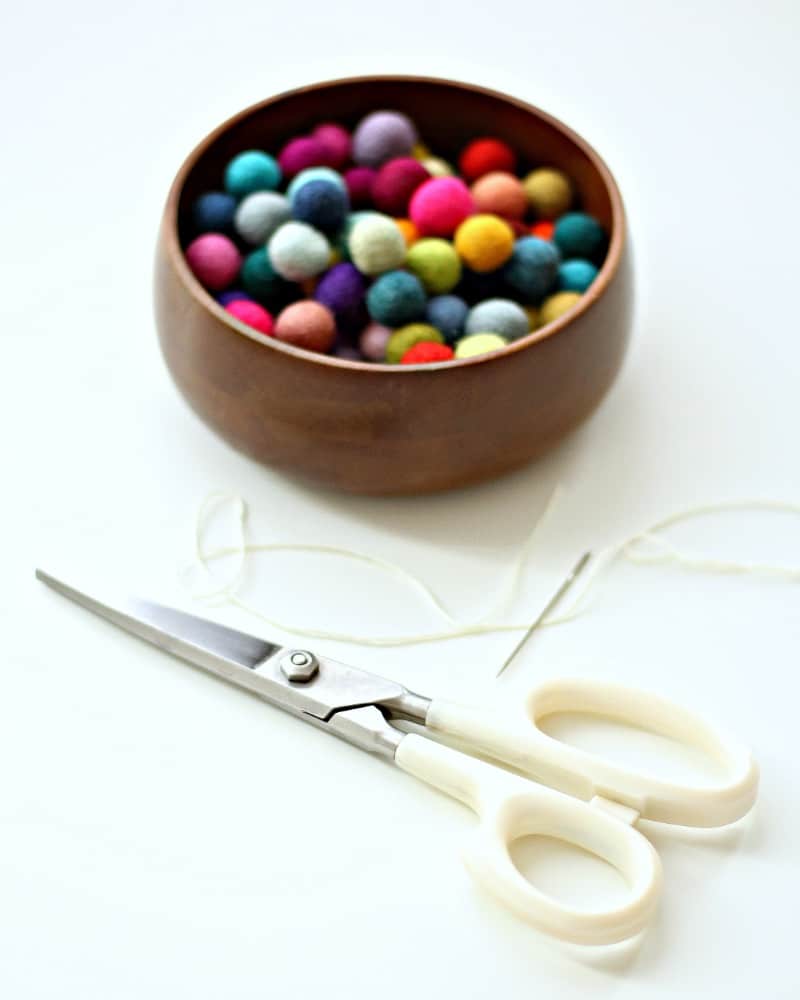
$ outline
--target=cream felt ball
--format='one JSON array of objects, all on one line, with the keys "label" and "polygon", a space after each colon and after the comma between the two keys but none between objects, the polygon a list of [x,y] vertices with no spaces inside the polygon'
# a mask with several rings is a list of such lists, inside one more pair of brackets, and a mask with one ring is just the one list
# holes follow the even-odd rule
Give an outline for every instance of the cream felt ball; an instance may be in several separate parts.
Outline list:
[{"label": "cream felt ball", "polygon": [[448,292],[457,285],[461,277],[461,261],[452,243],[440,238],[427,237],[417,241],[409,248],[405,264],[420,280],[427,291],[436,294]]},{"label": "cream felt ball", "polygon": [[347,247],[351,260],[363,274],[374,276],[401,267],[405,262],[407,250],[405,241],[401,231],[390,217],[378,213],[367,212],[352,225],[347,240]]},{"label": "cream felt ball", "polygon": [[320,232],[303,222],[291,221],[281,226],[271,237],[267,246],[269,258],[276,272],[287,280],[297,282],[314,277],[324,271],[329,263],[331,251],[328,242]]},{"label": "cream felt ball", "polygon": [[377,168],[392,158],[410,156],[417,139],[416,128],[406,115],[397,111],[381,110],[370,113],[360,121],[354,132],[352,140],[352,156],[355,163]]},{"label": "cream felt ball", "polygon": [[491,332],[480,332],[465,337],[458,342],[455,347],[455,359],[462,359],[477,356],[501,349],[506,346],[507,342],[502,336]]},{"label": "cream felt ball", "polygon": [[420,160],[421,163],[432,177],[439,177],[450,176],[454,174],[453,168],[442,158],[435,156],[427,156]]},{"label": "cream felt ball", "polygon": [[234,227],[237,234],[243,241],[252,245],[259,245],[267,242],[276,229],[291,218],[291,208],[288,200],[284,195],[273,191],[258,191],[247,195],[239,204],[235,211],[234,220]]},{"label": "cream felt ball", "polygon": [[409,206],[409,215],[421,235],[450,237],[462,222],[474,213],[475,205],[471,193],[463,181],[455,177],[434,177],[421,184],[413,193]]},{"label": "cream felt ball", "polygon": [[368,291],[366,299],[367,309],[371,318],[378,323],[391,327],[399,327],[423,316],[427,298],[422,284],[416,276],[404,271],[390,271],[377,278]]},{"label": "cream felt ball", "polygon": [[335,321],[332,313],[326,306],[312,300],[301,300],[285,307],[278,316],[274,328],[273,335],[279,340],[311,351],[326,352],[331,348],[335,340],[336,332]]},{"label": "cream felt ball", "polygon": [[522,306],[510,299],[495,298],[479,303],[470,310],[466,319],[465,334],[492,333],[497,334],[508,340],[513,340],[528,334],[530,328],[529,319]]}]

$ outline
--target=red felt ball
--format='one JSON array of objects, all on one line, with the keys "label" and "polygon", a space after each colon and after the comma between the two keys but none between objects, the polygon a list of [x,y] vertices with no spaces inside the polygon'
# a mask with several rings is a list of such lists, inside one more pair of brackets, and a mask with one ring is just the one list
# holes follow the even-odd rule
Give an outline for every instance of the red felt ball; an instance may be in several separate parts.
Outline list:
[{"label": "red felt ball", "polygon": [[348,191],[351,207],[356,208],[363,208],[372,207],[372,188],[376,175],[376,170],[366,166],[356,166],[346,171],[343,176]]},{"label": "red felt ball", "polygon": [[284,178],[289,179],[308,167],[326,165],[328,154],[325,146],[319,139],[309,136],[304,136],[289,140],[283,147],[278,155],[278,161]]},{"label": "red felt ball", "polygon": [[225,307],[228,312],[247,325],[268,336],[272,334],[274,325],[273,317],[270,313],[255,301],[247,300],[234,300]]},{"label": "red felt ball", "polygon": [[216,291],[223,290],[231,284],[238,274],[241,264],[241,256],[235,244],[227,237],[221,234],[212,232],[201,235],[194,239],[185,250],[186,261],[194,275],[206,288]]},{"label": "red felt ball", "polygon": [[461,223],[475,211],[474,201],[465,183],[458,178],[447,176],[432,178],[422,183],[412,195],[409,206],[409,214],[421,236],[431,236],[450,237]]},{"label": "red felt ball", "polygon": [[419,161],[410,157],[400,157],[389,161],[380,167],[372,185],[372,198],[377,209],[391,216],[406,216],[409,201],[414,192],[422,183],[430,178],[430,174]]},{"label": "red felt ball", "polygon": [[421,364],[451,360],[454,356],[454,351],[450,346],[440,343],[423,341],[412,346],[401,358],[401,364]]},{"label": "red felt ball", "polygon": [[311,134],[312,138],[316,139],[324,146],[326,153],[326,165],[338,170],[350,159],[351,141],[349,132],[340,125],[333,123],[322,123],[315,127]]},{"label": "red felt ball", "polygon": [[541,220],[530,226],[530,234],[544,240],[552,240],[555,226],[555,222],[548,220]]},{"label": "red felt ball", "polygon": [[336,329],[334,315],[326,306],[312,300],[301,300],[285,307],[278,316],[274,329],[274,336],[284,342],[313,351],[325,352],[330,349],[336,339]]},{"label": "red felt ball", "polygon": [[473,181],[487,173],[495,171],[515,172],[517,159],[515,153],[508,144],[498,139],[490,137],[476,139],[469,143],[462,152],[459,161],[460,171],[468,181]]}]

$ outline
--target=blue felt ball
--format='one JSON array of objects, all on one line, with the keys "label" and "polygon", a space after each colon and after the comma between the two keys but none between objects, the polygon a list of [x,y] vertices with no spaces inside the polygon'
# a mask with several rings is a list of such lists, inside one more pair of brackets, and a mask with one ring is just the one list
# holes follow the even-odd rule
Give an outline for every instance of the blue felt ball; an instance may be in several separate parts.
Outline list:
[{"label": "blue felt ball", "polygon": [[519,238],[515,243],[511,258],[502,271],[506,283],[528,303],[538,303],[556,286],[560,256],[558,250],[551,242],[532,236]]},{"label": "blue felt ball", "polygon": [[347,186],[341,174],[329,167],[323,166],[305,168],[293,178],[286,189],[286,196],[291,200],[298,191],[307,183],[314,180],[326,180],[340,187],[343,192],[347,193]]},{"label": "blue felt ball", "polygon": [[291,200],[292,215],[295,220],[307,223],[317,229],[330,233],[339,229],[344,222],[349,210],[348,196],[340,187],[325,179],[308,181],[297,190]]},{"label": "blue felt ball", "polygon": [[377,278],[367,293],[367,307],[370,317],[377,322],[389,327],[398,327],[423,317],[426,304],[426,296],[423,285],[416,276],[404,271],[395,270],[386,272]]},{"label": "blue felt ball", "polygon": [[605,230],[595,218],[583,212],[571,212],[560,217],[556,223],[553,234],[553,241],[564,258],[581,258],[596,263],[601,263],[605,253],[607,241]]},{"label": "blue felt ball", "polygon": [[209,232],[229,233],[233,226],[233,221],[236,208],[236,200],[231,194],[217,191],[210,191],[199,196],[192,205],[192,218],[195,230],[198,234]]},{"label": "blue felt ball", "polygon": [[561,264],[558,270],[558,276],[557,287],[559,291],[574,291],[582,293],[587,290],[598,274],[598,268],[588,261],[581,259],[572,259]]},{"label": "blue felt ball", "polygon": [[469,308],[466,302],[456,295],[448,294],[432,297],[426,305],[425,318],[426,322],[435,327],[443,334],[447,343],[452,343],[461,337]]},{"label": "blue felt ball", "polygon": [[239,198],[258,190],[274,190],[279,186],[282,176],[280,168],[275,158],[264,152],[256,150],[249,150],[239,154],[230,161],[225,169],[224,184],[226,192]]}]

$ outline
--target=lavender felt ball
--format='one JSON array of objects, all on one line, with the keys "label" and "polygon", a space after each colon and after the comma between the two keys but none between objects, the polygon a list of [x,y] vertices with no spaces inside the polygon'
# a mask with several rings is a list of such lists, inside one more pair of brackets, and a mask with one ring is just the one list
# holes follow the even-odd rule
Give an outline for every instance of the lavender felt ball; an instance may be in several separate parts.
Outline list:
[{"label": "lavender felt ball", "polygon": [[352,155],[355,162],[360,165],[378,167],[392,158],[409,156],[417,139],[417,132],[411,120],[405,115],[396,111],[383,110],[370,113],[359,123],[354,133],[352,143]]}]

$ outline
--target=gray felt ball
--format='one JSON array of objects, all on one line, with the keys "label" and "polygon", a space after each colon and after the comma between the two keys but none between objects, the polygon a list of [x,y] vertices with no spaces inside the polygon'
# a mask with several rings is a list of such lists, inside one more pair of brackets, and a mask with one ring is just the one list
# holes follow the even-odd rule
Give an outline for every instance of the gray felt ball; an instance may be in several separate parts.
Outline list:
[{"label": "gray felt ball", "polygon": [[288,200],[284,195],[271,191],[257,191],[245,197],[237,207],[234,218],[234,227],[241,239],[254,246],[265,243],[280,226],[291,218],[291,208]]},{"label": "gray felt ball", "polygon": [[519,304],[509,299],[495,298],[482,301],[473,307],[467,316],[465,330],[466,335],[491,332],[511,340],[528,335],[530,326],[528,316]]}]

